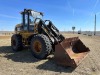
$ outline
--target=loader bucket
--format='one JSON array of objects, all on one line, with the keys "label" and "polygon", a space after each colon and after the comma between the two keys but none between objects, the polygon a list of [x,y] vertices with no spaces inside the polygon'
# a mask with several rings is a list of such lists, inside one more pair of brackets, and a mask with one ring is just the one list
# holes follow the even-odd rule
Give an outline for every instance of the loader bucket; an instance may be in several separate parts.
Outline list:
[{"label": "loader bucket", "polygon": [[63,41],[55,46],[55,51],[54,56],[55,60],[57,63],[58,64],[64,66],[70,66],[75,68],[76,67],[80,64],[80,63],[86,56],[90,50],[88,50],[90,49],[86,47],[78,37],[74,37],[72,38],[67,38]]}]

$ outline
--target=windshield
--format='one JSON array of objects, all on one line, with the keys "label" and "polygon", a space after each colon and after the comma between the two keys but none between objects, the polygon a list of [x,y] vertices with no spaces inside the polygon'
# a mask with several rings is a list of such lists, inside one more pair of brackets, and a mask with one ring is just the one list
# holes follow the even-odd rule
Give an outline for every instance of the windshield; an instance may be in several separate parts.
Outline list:
[{"label": "windshield", "polygon": [[31,11],[31,14],[34,19],[37,18],[41,18],[42,20],[43,16],[40,12]]}]

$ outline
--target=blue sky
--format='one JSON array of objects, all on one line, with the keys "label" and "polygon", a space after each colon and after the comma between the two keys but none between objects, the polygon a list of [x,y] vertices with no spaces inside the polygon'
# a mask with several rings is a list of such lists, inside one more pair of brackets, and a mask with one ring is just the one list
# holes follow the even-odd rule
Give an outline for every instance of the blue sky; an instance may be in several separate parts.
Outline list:
[{"label": "blue sky", "polygon": [[97,31],[100,31],[100,20],[99,22],[100,18],[100,0],[0,0],[0,30],[11,31],[13,31],[16,24],[21,23],[21,15],[19,14],[24,8],[28,8],[43,12],[44,14],[43,20],[44,19],[48,19],[52,21],[59,30],[64,31],[68,31],[72,30],[72,26],[75,26],[76,27],[76,31],[82,29],[80,30],[89,31],[93,31],[94,29],[94,16],[96,12],[97,16]]}]

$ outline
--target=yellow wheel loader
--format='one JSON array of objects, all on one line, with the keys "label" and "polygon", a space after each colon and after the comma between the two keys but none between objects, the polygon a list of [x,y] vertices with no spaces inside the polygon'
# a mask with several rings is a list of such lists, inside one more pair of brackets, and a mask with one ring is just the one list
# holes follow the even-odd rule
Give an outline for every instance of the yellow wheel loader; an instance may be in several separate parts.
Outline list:
[{"label": "yellow wheel loader", "polygon": [[23,46],[30,46],[30,48],[32,52],[33,56],[39,59],[43,59],[45,58],[52,53],[54,53],[54,58],[57,64],[59,64],[63,66],[70,66],[74,67],[78,66],[81,61],[87,54],[90,50],[86,47],[78,37],[66,38],[61,34],[60,33],[59,31],[50,20],[42,20],[43,14],[42,12],[38,12],[30,9],[23,9],[25,10],[21,12],[22,18],[22,22],[21,24],[17,24],[15,27],[15,33],[11,38],[11,45],[13,50],[16,51],[21,51],[23,48]]}]

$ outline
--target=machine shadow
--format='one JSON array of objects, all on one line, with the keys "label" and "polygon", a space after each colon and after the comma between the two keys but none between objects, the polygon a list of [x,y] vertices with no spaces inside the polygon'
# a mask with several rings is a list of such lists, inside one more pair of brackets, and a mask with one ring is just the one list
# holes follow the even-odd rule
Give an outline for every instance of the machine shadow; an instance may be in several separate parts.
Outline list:
[{"label": "machine shadow", "polygon": [[22,51],[16,52],[12,51],[12,50],[11,46],[2,46],[0,47],[0,51],[1,57],[3,53],[3,57],[7,58],[8,61],[9,59],[16,62],[29,63],[33,63],[39,61],[39,59],[37,59],[33,56],[32,55],[31,51],[27,48],[23,49]]},{"label": "machine shadow", "polygon": [[59,65],[58,66],[54,60],[54,58],[49,58],[47,59],[49,60],[44,63],[37,66],[36,68],[40,70],[47,70],[57,72],[63,73],[61,72],[70,73],[71,73],[76,69],[71,67],[66,67]]},{"label": "machine shadow", "polygon": [[[17,52],[12,51],[12,50],[11,46],[1,46],[0,49],[0,57],[3,57],[8,59],[6,60],[11,60],[15,62],[28,63],[32,63],[37,62],[42,60],[37,59],[34,57],[33,56],[31,53],[31,51],[27,48],[24,49],[24,50]],[[71,73],[75,68],[69,67],[63,67],[59,65],[55,64],[57,63],[55,62],[53,57],[51,58],[47,57],[49,58],[47,58],[48,60],[42,64],[38,65],[36,68],[40,70],[47,70],[51,71],[60,72],[60,73],[63,72],[67,73]]]}]

